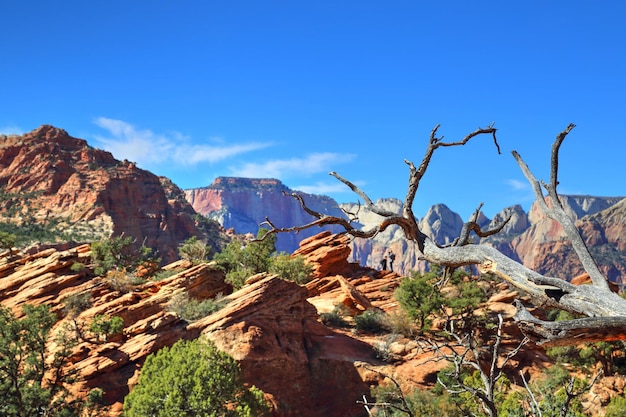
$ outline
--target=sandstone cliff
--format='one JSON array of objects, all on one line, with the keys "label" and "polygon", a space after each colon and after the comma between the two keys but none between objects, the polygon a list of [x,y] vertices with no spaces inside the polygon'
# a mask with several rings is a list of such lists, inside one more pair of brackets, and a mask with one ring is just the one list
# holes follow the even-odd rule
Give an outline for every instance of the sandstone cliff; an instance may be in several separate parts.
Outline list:
[{"label": "sandstone cliff", "polygon": [[[277,227],[288,227],[310,223],[314,218],[303,210],[298,201],[284,194],[290,194],[294,192],[275,179],[259,179],[224,177],[219,177],[208,187],[184,190],[188,201],[197,212],[219,222],[226,229],[234,229],[235,233],[242,234],[251,233],[255,236],[260,226],[267,216]],[[345,217],[333,199],[325,196],[306,194],[302,194],[304,200],[313,210],[326,214]],[[277,250],[292,253],[298,246],[299,241],[320,232],[320,227],[309,230],[304,230],[297,234],[293,233],[279,235],[276,244]],[[338,231],[340,229],[329,227],[322,230]]]},{"label": "sandstone cliff", "polygon": [[[364,409],[355,402],[369,392],[369,384],[377,382],[377,377],[361,367],[358,363],[377,363],[372,345],[346,334],[338,333],[324,326],[319,320],[316,307],[308,301],[312,292],[319,296],[340,286],[326,285],[329,290],[320,290],[321,283],[339,279],[327,276],[341,271],[366,283],[374,281],[370,271],[356,266],[353,270],[345,259],[349,250],[345,242],[328,235],[310,241],[304,251],[311,260],[325,263],[311,289],[281,279],[276,276],[267,276],[231,294],[222,270],[211,264],[193,265],[182,260],[164,267],[175,274],[159,281],[149,280],[125,294],[114,290],[105,278],[94,277],[89,265],[90,245],[80,245],[61,251],[51,248],[31,254],[19,253],[0,255],[0,302],[2,306],[11,308],[19,318],[23,304],[48,304],[59,317],[55,332],[65,328],[71,318],[65,309],[69,296],[88,295],[90,305],[73,318],[73,322],[84,325],[100,314],[122,317],[124,324],[123,334],[105,342],[87,336],[75,347],[71,360],[71,369],[77,372],[77,380],[70,388],[75,395],[84,396],[93,388],[103,388],[106,405],[102,415],[119,416],[124,397],[137,382],[141,365],[148,355],[181,339],[194,339],[204,334],[240,363],[246,381],[264,390],[274,407],[273,416],[334,417],[365,416]],[[221,293],[228,303],[222,310],[189,324],[169,310],[169,303],[183,289],[194,299],[212,298]],[[330,295],[332,302],[344,302],[346,291]],[[370,289],[362,293],[380,298],[381,291]],[[78,262],[88,266],[79,272],[71,266]],[[48,347],[55,349],[52,337]],[[393,288],[393,281],[387,281],[387,285]]]},{"label": "sandstone cliff", "polygon": [[208,228],[203,232],[194,217],[196,213],[183,197],[182,192],[168,180],[141,169],[131,162],[116,160],[110,153],[90,147],[85,140],[71,137],[66,131],[48,125],[44,125],[21,136],[2,136],[0,146],[0,222],[7,230],[19,232],[18,226],[24,230],[28,227],[42,241],[66,240],[85,241],[122,234],[135,237],[137,241],[156,250],[165,261],[174,261],[177,257],[177,248],[180,243],[192,236],[201,236],[205,231],[219,237],[219,227],[216,223],[202,222]]},{"label": "sandstone cliff", "polygon": [[[0,253],[0,304],[20,315],[23,304],[48,304],[60,319],[54,331],[63,329],[71,318],[65,309],[69,296],[89,295],[89,306],[72,319],[76,323],[87,323],[99,314],[121,317],[125,325],[122,334],[105,342],[87,337],[74,348],[69,370],[77,371],[77,381],[69,388],[76,396],[84,396],[93,388],[103,388],[106,405],[100,416],[120,416],[124,397],[137,383],[144,360],[150,354],[181,339],[195,339],[203,334],[239,362],[246,382],[262,389],[273,406],[273,417],[367,417],[366,410],[356,402],[369,394],[370,388],[383,382],[381,373],[393,376],[407,393],[416,388],[430,387],[445,363],[433,360],[432,354],[425,353],[413,339],[398,335],[377,335],[325,327],[319,314],[332,311],[336,306],[344,306],[355,315],[370,309],[381,310],[393,316],[399,310],[393,294],[403,277],[395,273],[374,270],[348,261],[350,240],[345,236],[323,232],[303,241],[297,252],[314,266],[315,278],[304,287],[273,276],[250,277],[250,283],[232,294],[224,279],[224,272],[210,263],[195,265],[182,260],[166,266],[173,275],[161,280],[148,280],[126,293],[115,291],[105,279],[92,276],[89,245],[71,246],[64,250],[51,248],[33,253]],[[195,299],[206,299],[225,293],[226,306],[215,313],[190,323],[183,320],[169,307],[171,301],[182,289]],[[529,346],[514,357],[515,376],[520,369],[530,378],[549,362],[543,353]],[[494,296],[480,308],[502,314],[509,321],[515,310],[510,303],[521,295],[500,283]],[[623,393],[623,381],[608,378],[599,382],[589,396],[593,406],[605,405],[612,396]],[[515,344],[515,328],[507,325],[508,342]],[[87,266],[79,271],[71,266],[78,262]],[[49,348],[55,350],[54,340],[50,338]]]}]

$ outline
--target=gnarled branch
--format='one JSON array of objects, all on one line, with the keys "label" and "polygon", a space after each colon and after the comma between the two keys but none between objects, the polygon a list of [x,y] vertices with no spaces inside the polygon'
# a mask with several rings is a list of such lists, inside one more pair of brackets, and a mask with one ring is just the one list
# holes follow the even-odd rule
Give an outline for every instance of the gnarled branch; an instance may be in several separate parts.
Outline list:
[{"label": "gnarled branch", "polygon": [[[469,238],[471,231],[481,238],[499,232],[509,219],[491,230],[482,230],[477,223],[480,206],[469,221],[464,226],[459,237],[451,245],[444,247],[438,245],[421,231],[412,208],[420,182],[427,170],[435,151],[441,147],[462,146],[468,143],[472,138],[486,134],[491,135],[500,154],[500,150],[496,137],[496,130],[493,125],[473,131],[457,142],[444,142],[442,137],[437,137],[438,125],[432,130],[424,156],[418,168],[411,161],[404,161],[409,167],[408,188],[402,213],[391,212],[373,203],[366,193],[354,184],[335,172],[330,173],[363,199],[365,208],[381,216],[382,220],[369,230],[358,230],[352,223],[354,216],[349,220],[316,212],[307,208],[302,196],[291,194],[315,220],[308,224],[286,228],[276,228],[268,218],[265,223],[270,226],[270,233],[304,230],[311,227],[331,224],[341,226],[347,234],[355,237],[372,238],[392,225],[397,225],[402,229],[407,239],[416,243],[425,260],[448,268],[477,265],[481,272],[490,272],[520,290],[530,295],[536,305],[564,310],[584,315],[590,319],[579,319],[568,322],[547,322],[536,319],[518,304],[519,312],[515,319],[523,331],[535,341],[546,346],[576,344],[585,341],[614,340],[626,340],[626,301],[610,290],[607,279],[603,276],[585,244],[573,221],[566,213],[562,206],[556,189],[558,184],[558,156],[561,145],[575,125],[571,124],[558,135],[552,147],[550,184],[540,183],[517,152],[513,151],[513,156],[533,189],[540,208],[552,219],[560,223],[592,281],[591,285],[574,285],[564,280],[542,275],[507,257],[493,247],[483,244],[471,244]],[[548,193],[549,203],[542,191],[542,186]],[[607,328],[613,331],[612,336],[606,333]]]}]

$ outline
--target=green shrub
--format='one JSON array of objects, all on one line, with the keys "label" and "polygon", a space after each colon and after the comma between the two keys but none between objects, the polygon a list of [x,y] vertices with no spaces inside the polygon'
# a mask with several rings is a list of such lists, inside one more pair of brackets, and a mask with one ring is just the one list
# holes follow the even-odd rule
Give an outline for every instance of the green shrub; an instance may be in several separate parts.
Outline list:
[{"label": "green shrub", "polygon": [[293,257],[286,253],[281,253],[271,258],[271,261],[269,267],[269,272],[274,273],[286,280],[295,282],[301,285],[305,284],[311,280],[311,275],[313,271],[313,267],[305,262],[304,257],[300,255]]},{"label": "green shrub", "polygon": [[615,397],[611,399],[605,410],[605,417],[621,417],[626,415],[626,398],[623,394]]},{"label": "green shrub", "polygon": [[254,417],[268,416],[270,409],[261,391],[254,387],[247,388],[244,384],[238,363],[229,355],[220,351],[208,340],[181,341],[170,347],[166,347],[148,356],[142,368],[138,384],[124,399],[124,416],[129,417],[145,417],[214,416],[233,417],[237,416]]},{"label": "green shrub", "polygon": [[84,270],[85,269],[85,265],[83,263],[79,262],[75,262],[71,265],[70,270],[73,272],[80,272]]},{"label": "green shrub", "polygon": [[330,327],[344,328],[349,327],[349,323],[344,319],[346,307],[341,304],[338,305],[330,312],[320,314],[320,318],[323,324]]},{"label": "green shrub", "polygon": [[174,313],[187,322],[191,322],[207,316],[223,308],[226,304],[226,300],[223,299],[222,295],[219,295],[212,299],[198,300],[189,298],[187,292],[180,292],[174,296],[168,305],[168,310]]},{"label": "green shrub", "polygon": [[211,247],[204,242],[200,241],[195,235],[185,241],[179,248],[179,254],[182,259],[190,260],[193,264],[198,263],[204,262],[210,258],[211,251]]},{"label": "green shrub", "polygon": [[107,341],[110,336],[121,333],[124,327],[123,319],[121,317],[117,316],[110,317],[105,315],[96,315],[90,325],[89,330],[97,336],[95,337],[99,340]]},{"label": "green shrub", "polygon": [[372,333],[383,333],[389,331],[388,325],[386,321],[386,314],[380,311],[371,309],[365,311],[361,314],[354,317],[356,330],[358,331]]}]

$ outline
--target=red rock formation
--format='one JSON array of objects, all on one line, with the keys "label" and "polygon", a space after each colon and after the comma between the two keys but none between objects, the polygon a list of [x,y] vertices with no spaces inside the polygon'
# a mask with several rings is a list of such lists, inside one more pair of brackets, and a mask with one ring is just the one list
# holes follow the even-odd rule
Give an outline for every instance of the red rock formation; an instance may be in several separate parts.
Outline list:
[{"label": "red rock formation", "polygon": [[[213,297],[218,293],[229,294],[230,288],[224,282],[224,272],[210,264],[194,265],[183,260],[165,267],[177,274],[160,281],[149,281],[124,294],[111,290],[105,279],[93,277],[88,267],[80,272],[72,272],[74,262],[88,263],[90,254],[88,245],[59,249],[49,248],[29,254],[0,255],[0,303],[19,314],[24,303],[50,305],[61,319],[55,329],[60,329],[68,320],[64,311],[64,297],[76,294],[91,294],[91,306],[76,317],[77,322],[88,323],[98,314],[117,315],[124,320],[123,334],[104,343],[89,338],[74,349],[71,366],[78,372],[78,382],[70,388],[75,394],[83,396],[96,387],[103,389],[109,406],[101,415],[120,416],[124,397],[138,381],[141,366],[147,355],[182,338],[192,339],[205,335],[221,349],[232,355],[241,365],[245,381],[262,389],[274,405],[274,417],[335,417],[366,416],[365,410],[355,402],[369,393],[369,386],[381,383],[379,371],[395,377],[408,392],[413,388],[431,386],[435,374],[446,364],[442,362],[428,362],[429,356],[420,351],[419,345],[409,338],[358,334],[329,329],[321,324],[317,314],[329,311],[349,298],[362,308],[377,308],[393,314],[398,308],[392,294],[402,278],[394,273],[378,271],[347,262],[346,248],[349,244],[345,236],[322,233],[304,243],[301,253],[321,274],[305,287],[281,279],[274,275],[258,276],[240,290],[225,297],[228,304],[221,311],[189,324],[167,309],[173,295],[184,289],[191,297],[201,299]],[[500,283],[500,293],[481,308],[510,316],[511,300],[519,296]],[[540,351],[524,351],[517,359],[520,368],[531,369],[547,362]],[[373,353],[383,345],[394,361],[385,363],[375,358]]]},{"label": "red rock formation", "polygon": [[[98,314],[122,317],[125,326],[122,336],[106,343],[97,343],[92,338],[75,347],[72,366],[80,378],[71,391],[82,396],[97,387],[104,389],[109,415],[119,415],[124,397],[137,382],[141,364],[149,354],[182,338],[193,339],[204,333],[220,347],[240,361],[246,381],[263,389],[274,403],[276,416],[361,416],[364,410],[355,401],[370,391],[353,362],[374,360],[371,346],[345,335],[335,333],[318,322],[316,309],[307,301],[308,289],[274,276],[262,279],[225,298],[230,303],[217,313],[189,325],[166,308],[175,293],[185,288],[190,297],[202,299],[231,291],[224,281],[224,273],[210,264],[192,265],[183,261],[165,267],[179,272],[171,277],[155,282],[149,281],[124,294],[111,290],[104,278],[94,278],[88,267],[80,272],[73,272],[71,266],[76,262],[89,263],[89,246],[84,245],[61,251],[52,248],[29,255],[17,254],[0,258],[0,304],[10,307],[19,315],[23,304],[47,304],[63,318],[64,298],[71,295],[87,293],[91,295],[91,306],[76,317],[77,323],[88,323]],[[64,317],[55,328],[59,330],[68,319]]]},{"label": "red rock formation", "polygon": [[4,136],[0,149],[0,221],[19,224],[32,223],[47,225],[57,231],[59,236],[69,236],[78,241],[123,234],[135,237],[138,242],[155,249],[166,263],[177,259],[177,248],[180,243],[192,236],[202,236],[193,218],[195,211],[184,199],[182,192],[167,180],[139,168],[132,162],[115,160],[110,153],[90,147],[85,140],[73,138],[64,130],[46,125],[21,136]]},{"label": "red rock formation", "polygon": [[244,288],[228,297],[231,302],[223,310],[189,325],[188,330],[200,329],[221,349],[229,353],[241,363],[245,379],[270,395],[275,407],[275,415],[287,417],[362,416],[364,410],[356,404],[356,400],[369,393],[369,387],[362,380],[354,364],[355,360],[370,361],[374,359],[371,346],[350,337],[331,331],[318,321],[316,309],[307,301],[307,289],[275,277],[268,277]]},{"label": "red rock formation", "polygon": [[313,277],[318,278],[350,272],[350,265],[347,260],[350,253],[350,249],[348,245],[350,238],[346,235],[333,235],[330,231],[326,231],[301,241],[299,249],[293,252],[293,256],[302,255],[313,268]]}]

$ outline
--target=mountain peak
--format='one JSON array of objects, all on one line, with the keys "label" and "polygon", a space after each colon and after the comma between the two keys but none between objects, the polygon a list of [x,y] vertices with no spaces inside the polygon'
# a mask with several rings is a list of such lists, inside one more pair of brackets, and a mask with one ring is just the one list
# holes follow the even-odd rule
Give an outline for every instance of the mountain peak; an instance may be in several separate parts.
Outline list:
[{"label": "mountain peak", "polygon": [[211,185],[206,188],[217,190],[258,190],[260,189],[270,191],[282,191],[288,189],[280,180],[271,178],[256,178],[234,177],[217,177]]},{"label": "mountain peak", "polygon": [[[182,198],[182,190],[177,192],[171,184],[167,193],[159,177],[130,163],[118,161],[109,152],[90,147],[85,140],[72,137],[65,130],[49,125],[44,125],[22,135],[4,137],[0,149],[0,215],[2,222],[15,228],[24,224],[36,224],[46,232],[39,238],[48,243],[60,239],[82,241],[123,234],[130,236],[156,250],[165,261],[177,258],[178,244],[192,236],[202,234],[195,224],[193,208]],[[180,199],[171,202],[167,196],[176,196]]]}]

